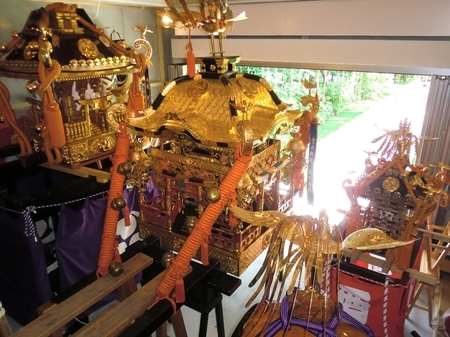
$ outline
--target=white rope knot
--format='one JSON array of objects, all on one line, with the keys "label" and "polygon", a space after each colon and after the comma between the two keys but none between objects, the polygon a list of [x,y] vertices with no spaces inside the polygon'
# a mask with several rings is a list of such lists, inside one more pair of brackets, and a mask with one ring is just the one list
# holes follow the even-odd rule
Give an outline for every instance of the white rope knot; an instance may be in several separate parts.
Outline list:
[{"label": "white rope knot", "polygon": [[31,211],[32,212],[36,214],[36,206],[27,206],[25,210],[21,213],[24,217],[25,225],[24,232],[25,236],[29,237],[33,236],[35,238],[35,242],[37,242],[36,231],[34,223],[30,215]]}]

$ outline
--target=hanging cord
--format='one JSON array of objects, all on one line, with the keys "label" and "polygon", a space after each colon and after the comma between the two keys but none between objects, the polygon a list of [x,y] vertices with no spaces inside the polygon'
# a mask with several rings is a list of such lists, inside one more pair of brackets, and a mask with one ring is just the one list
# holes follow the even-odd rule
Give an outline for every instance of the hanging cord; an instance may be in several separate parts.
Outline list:
[{"label": "hanging cord", "polygon": [[44,11],[39,24],[41,31],[39,39],[40,50],[39,55],[38,71],[40,84],[39,89],[39,93],[43,101],[44,125],[48,128],[50,144],[54,148],[58,148],[66,144],[65,133],[60,108],[54,97],[52,86],[53,81],[61,74],[61,65],[55,60],[50,58],[51,46],[50,42],[47,39],[47,28],[49,24],[49,18],[48,11],[53,10],[57,10],[63,5],[65,9],[67,5],[59,4],[55,4],[46,6],[46,11]]},{"label": "hanging cord", "polygon": [[98,1],[98,2],[96,14],[94,18],[95,19],[98,17],[101,3],[101,0]]},{"label": "hanging cord", "polygon": [[187,52],[186,56],[187,62],[187,75],[191,78],[195,76],[195,56],[193,51],[193,47],[191,39],[191,29],[189,29],[188,40],[186,47]]},{"label": "hanging cord", "polygon": [[137,71],[133,73],[133,78],[132,82],[130,86],[130,91],[128,101],[128,117],[137,117],[140,111],[143,111],[145,108],[145,103],[144,96],[140,88],[140,84],[141,80],[145,74],[146,67],[146,59],[145,55],[141,53],[136,53],[134,50],[131,52],[136,62],[136,67]]},{"label": "hanging cord", "polygon": [[114,35],[115,33],[118,37],[118,39],[116,39],[117,41],[122,40],[120,33],[118,32],[114,29],[113,30],[110,34],[110,39],[113,40],[114,40]]},{"label": "hanging cord", "polygon": [[389,277],[386,275],[384,286],[383,301],[383,324],[384,336],[387,337],[388,337],[388,299],[389,281]]},{"label": "hanging cord", "polygon": [[66,142],[65,139],[61,112],[58,104],[55,100],[52,89],[51,84],[61,73],[61,66],[56,60],[52,60],[52,64],[51,68],[46,68],[42,60],[38,63],[39,78],[40,82],[39,93],[43,101],[44,121],[49,130],[51,144],[56,147],[64,146]]}]

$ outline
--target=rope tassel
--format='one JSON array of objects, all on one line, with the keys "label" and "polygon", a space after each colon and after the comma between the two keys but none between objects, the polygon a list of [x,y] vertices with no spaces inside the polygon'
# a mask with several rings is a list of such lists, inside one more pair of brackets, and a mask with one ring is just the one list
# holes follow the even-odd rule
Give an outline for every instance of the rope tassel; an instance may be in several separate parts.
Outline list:
[{"label": "rope tassel", "polygon": [[208,245],[207,241],[206,241],[202,243],[201,248],[201,260],[202,264],[207,265],[208,265],[209,261],[209,252]]},{"label": "rope tassel", "polygon": [[184,281],[182,278],[178,278],[176,281],[175,288],[175,295],[176,301],[177,303],[181,303],[185,302],[185,294]]},{"label": "rope tassel", "polygon": [[47,69],[42,61],[39,61],[38,68],[40,84],[39,89],[40,94],[43,99],[44,115],[44,123],[48,129],[50,137],[50,142],[53,147],[63,147],[66,143],[65,134],[61,111],[59,105],[55,100],[51,85],[55,78],[59,76],[61,72],[61,66],[56,60],[52,60],[52,68]]}]

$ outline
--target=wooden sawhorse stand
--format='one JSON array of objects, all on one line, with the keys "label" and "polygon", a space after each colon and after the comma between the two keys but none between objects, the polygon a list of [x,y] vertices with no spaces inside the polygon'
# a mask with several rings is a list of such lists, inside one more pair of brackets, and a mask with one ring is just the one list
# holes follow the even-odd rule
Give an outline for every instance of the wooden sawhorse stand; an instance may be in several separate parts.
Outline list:
[{"label": "wooden sawhorse stand", "polygon": [[[65,325],[87,309],[112,292],[117,290],[118,298],[118,302],[114,304],[102,315],[99,316],[76,333],[77,336],[112,336],[119,333],[130,324],[136,318],[146,310],[152,302],[151,294],[155,295],[155,289],[158,281],[156,277],[154,282],[150,282],[137,291],[134,276],[148,267],[153,263],[153,259],[145,254],[138,253],[123,264],[124,270],[122,274],[116,277],[108,274],[100,278],[59,304],[49,302],[40,307],[40,316],[10,336],[17,337],[46,337],[50,336],[54,337],[58,337],[62,336],[62,329]],[[109,331],[102,332],[98,331],[93,334],[82,334],[89,327],[89,331],[94,331],[90,327],[102,321],[102,316],[113,311],[123,303],[131,298],[132,295],[135,302],[131,303],[127,302],[128,305],[124,311],[122,305],[120,315],[114,316],[114,320],[108,321],[109,324],[104,324],[105,327],[109,327]],[[161,273],[159,279],[163,276]]]}]

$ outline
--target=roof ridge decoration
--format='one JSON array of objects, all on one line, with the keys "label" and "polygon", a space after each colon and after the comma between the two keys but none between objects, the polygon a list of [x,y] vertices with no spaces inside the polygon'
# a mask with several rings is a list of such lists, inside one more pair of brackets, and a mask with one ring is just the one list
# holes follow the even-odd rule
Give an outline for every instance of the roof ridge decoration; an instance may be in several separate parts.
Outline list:
[{"label": "roof ridge decoration", "polygon": [[[166,3],[172,12],[186,29],[198,28],[210,35],[211,43],[211,53],[213,57],[217,55],[223,56],[224,54],[222,42],[226,35],[226,31],[232,28],[234,22],[247,19],[245,12],[240,13],[238,16],[234,17],[232,12],[226,0],[198,0],[199,7],[199,11],[190,10],[185,0],[179,0],[180,3],[184,11],[181,12],[177,10],[173,0],[166,0]],[[218,37],[219,50],[216,52],[215,43],[215,37]]]}]

